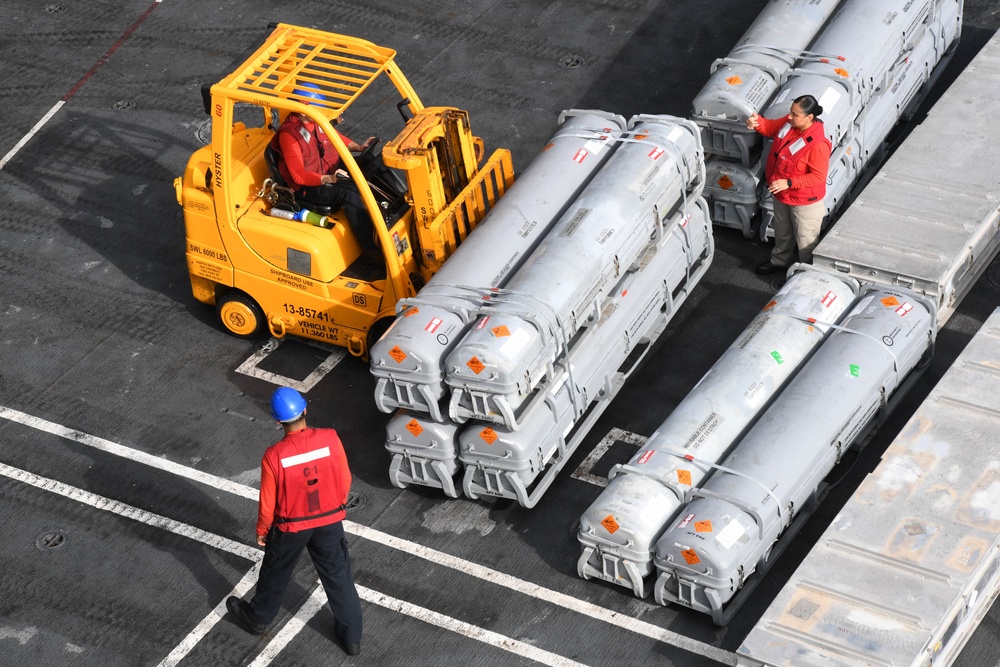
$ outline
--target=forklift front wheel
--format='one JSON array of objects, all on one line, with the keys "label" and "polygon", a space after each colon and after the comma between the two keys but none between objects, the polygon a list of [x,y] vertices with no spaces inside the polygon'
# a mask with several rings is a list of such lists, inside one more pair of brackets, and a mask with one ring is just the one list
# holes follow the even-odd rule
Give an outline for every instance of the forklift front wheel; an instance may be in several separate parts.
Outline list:
[{"label": "forklift front wheel", "polygon": [[236,337],[244,339],[249,339],[261,336],[265,329],[265,317],[260,307],[254,300],[244,293],[232,290],[217,300],[216,311],[220,321],[227,332]]},{"label": "forklift front wheel", "polygon": [[387,316],[379,319],[371,326],[367,335],[367,351],[370,353],[371,348],[379,341],[382,336],[392,325],[395,321],[395,316]]}]

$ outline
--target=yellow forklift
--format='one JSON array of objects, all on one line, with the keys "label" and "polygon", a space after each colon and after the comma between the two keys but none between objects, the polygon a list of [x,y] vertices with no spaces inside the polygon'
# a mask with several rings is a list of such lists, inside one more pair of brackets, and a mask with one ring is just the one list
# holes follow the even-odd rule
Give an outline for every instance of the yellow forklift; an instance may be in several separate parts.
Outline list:
[{"label": "yellow forklift", "polygon": [[[415,295],[507,190],[514,178],[510,152],[499,148],[483,164],[484,142],[472,134],[467,112],[449,107],[424,107],[394,61],[396,52],[360,39],[279,23],[259,47],[220,82],[202,89],[206,112],[211,116],[211,142],[191,155],[183,176],[174,180],[178,202],[184,209],[187,264],[194,298],[214,307],[225,330],[238,337],[295,335],[346,347],[352,355],[362,357],[394,319],[397,300]],[[315,211],[295,199],[295,190],[284,183],[269,144],[282,121],[292,112],[306,116],[328,135],[371,217],[378,260],[365,253],[342,210]],[[378,157],[375,142],[355,157],[333,127],[348,108],[370,109],[388,104],[377,86],[399,95],[395,105],[405,124]]]}]

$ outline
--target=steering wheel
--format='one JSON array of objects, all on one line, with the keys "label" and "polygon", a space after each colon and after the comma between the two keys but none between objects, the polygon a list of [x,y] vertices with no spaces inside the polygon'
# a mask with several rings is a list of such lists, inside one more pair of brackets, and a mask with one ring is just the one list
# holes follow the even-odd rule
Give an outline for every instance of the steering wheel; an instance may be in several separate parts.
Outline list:
[{"label": "steering wheel", "polygon": [[380,140],[376,137],[375,139],[368,147],[364,148],[358,156],[357,161],[362,168],[366,169],[377,161],[376,150],[380,144]]}]

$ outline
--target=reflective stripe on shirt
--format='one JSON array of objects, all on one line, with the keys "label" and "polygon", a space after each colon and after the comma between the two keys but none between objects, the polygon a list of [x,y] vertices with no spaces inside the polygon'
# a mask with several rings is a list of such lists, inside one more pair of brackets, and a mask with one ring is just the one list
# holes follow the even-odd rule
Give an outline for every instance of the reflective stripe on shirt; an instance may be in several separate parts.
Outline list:
[{"label": "reflective stripe on shirt", "polygon": [[323,448],[300,454],[280,459],[282,468],[287,468],[330,456],[330,450],[328,446]]}]

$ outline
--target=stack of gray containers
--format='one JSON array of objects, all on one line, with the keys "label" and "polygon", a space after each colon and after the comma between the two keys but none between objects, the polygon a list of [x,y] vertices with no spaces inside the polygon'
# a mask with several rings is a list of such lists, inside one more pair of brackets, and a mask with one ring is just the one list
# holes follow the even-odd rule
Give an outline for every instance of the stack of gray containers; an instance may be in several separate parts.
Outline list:
[{"label": "stack of gray containers", "polygon": [[630,372],[621,368],[636,349],[647,349],[708,267],[714,250],[707,207],[700,197],[704,183],[704,161],[697,127],[689,121],[668,116],[637,116],[629,121],[599,112],[569,112],[555,138],[417,297],[403,301],[396,322],[372,349],[372,372],[377,377],[376,402],[383,411],[398,410],[388,427],[387,447],[393,456],[389,477],[400,488],[414,483],[443,489],[450,497],[458,497],[457,476],[464,466],[462,489],[469,498],[487,495],[517,499],[523,506],[533,507]]},{"label": "stack of gray containers", "polygon": [[821,103],[825,131],[833,146],[825,200],[828,225],[862,178],[867,165],[881,161],[887,134],[899,120],[912,112],[949,58],[960,34],[962,5],[958,0],[888,0],[876,3],[864,0],[820,1],[771,2],[692,104],[692,117],[701,127],[708,157],[706,194],[715,224],[741,229],[746,237],[770,237],[771,201],[763,182],[768,145],[745,127],[746,117],[755,112],[771,119],[787,115],[792,101],[802,95],[812,95]]}]

